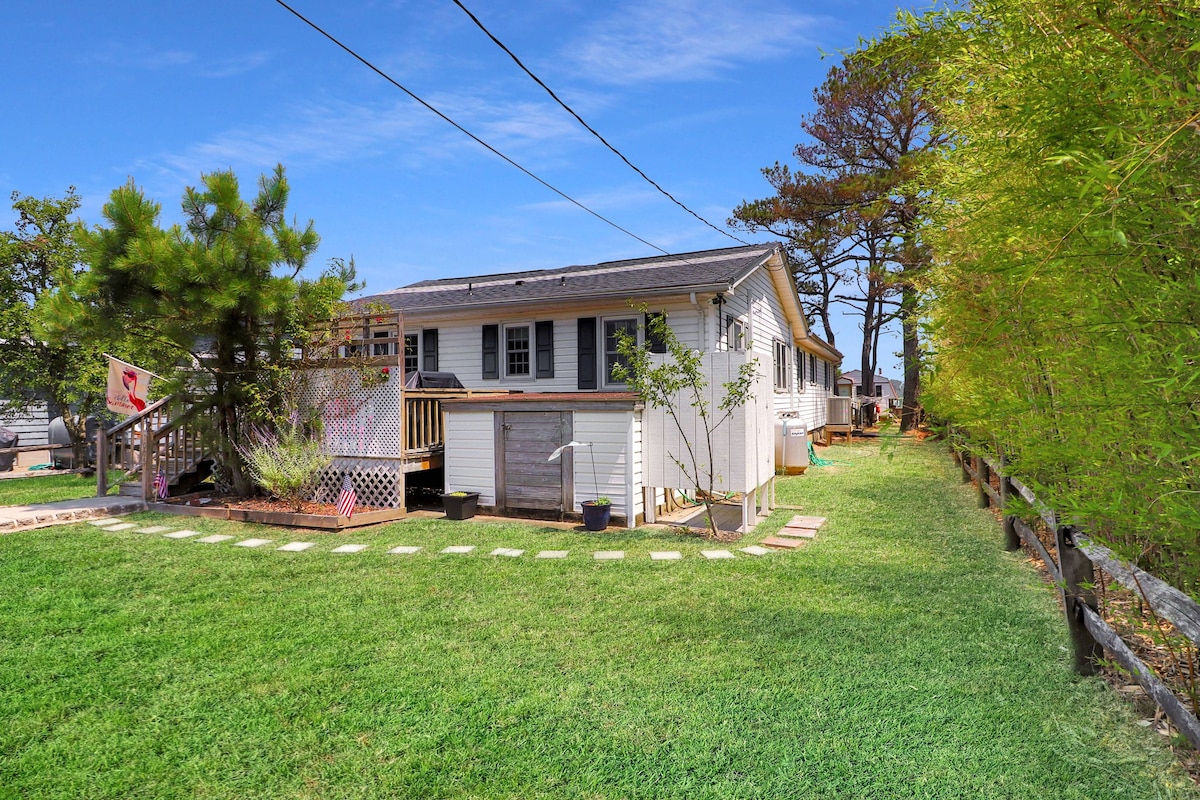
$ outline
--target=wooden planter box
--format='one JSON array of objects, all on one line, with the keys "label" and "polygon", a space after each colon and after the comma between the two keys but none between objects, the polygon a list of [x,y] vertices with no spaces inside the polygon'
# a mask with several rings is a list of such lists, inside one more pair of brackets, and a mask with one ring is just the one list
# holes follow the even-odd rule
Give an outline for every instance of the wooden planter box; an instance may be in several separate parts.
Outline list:
[{"label": "wooden planter box", "polygon": [[332,515],[323,515],[230,508],[223,506],[196,506],[159,503],[149,503],[148,510],[178,515],[221,519],[293,527],[328,530],[342,530],[397,520],[406,516],[405,509],[388,509],[358,513],[349,518]]}]

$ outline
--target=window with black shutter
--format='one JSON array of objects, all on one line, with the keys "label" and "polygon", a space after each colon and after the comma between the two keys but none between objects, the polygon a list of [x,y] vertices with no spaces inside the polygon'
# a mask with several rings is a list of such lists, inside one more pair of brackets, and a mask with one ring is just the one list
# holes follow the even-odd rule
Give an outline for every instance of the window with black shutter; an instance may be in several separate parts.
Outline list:
[{"label": "window with black shutter", "polygon": [[581,390],[593,390],[597,388],[597,318],[578,318],[577,323],[577,387]]},{"label": "window with black shutter", "polygon": [[482,378],[499,380],[499,325],[482,325]]},{"label": "window with black shutter", "polygon": [[646,312],[644,321],[645,337],[650,353],[664,354],[668,352],[667,341],[665,336],[656,335],[656,330],[659,320],[665,323],[666,316],[665,312]]},{"label": "window with black shutter", "polygon": [[422,369],[427,372],[438,372],[438,329],[424,329],[422,332],[422,360],[423,364]]},{"label": "window with black shutter", "polygon": [[554,323],[550,321],[535,322],[536,372],[535,378],[554,378]]}]

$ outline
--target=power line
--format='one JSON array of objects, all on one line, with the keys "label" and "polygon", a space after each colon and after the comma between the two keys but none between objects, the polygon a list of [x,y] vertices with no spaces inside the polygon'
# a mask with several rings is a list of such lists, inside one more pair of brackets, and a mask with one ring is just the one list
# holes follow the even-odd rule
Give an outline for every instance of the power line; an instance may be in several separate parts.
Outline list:
[{"label": "power line", "polygon": [[282,0],[275,0],[278,4],[347,53],[431,112],[486,149],[537,182],[574,205],[616,229],[664,255],[671,255],[669,252],[640,237],[585,205],[554,186],[468,130],[438,109],[401,84],[341,41],[301,14]]},{"label": "power line", "polygon": [[590,125],[535,74],[502,42],[459,0],[452,1],[473,21],[475,25],[515,62],[529,77],[549,94],[560,106],[574,117],[581,125],[642,178],[670,200],[699,221],[721,234],[744,245],[750,244],[710,222],[691,209],[650,178]]}]

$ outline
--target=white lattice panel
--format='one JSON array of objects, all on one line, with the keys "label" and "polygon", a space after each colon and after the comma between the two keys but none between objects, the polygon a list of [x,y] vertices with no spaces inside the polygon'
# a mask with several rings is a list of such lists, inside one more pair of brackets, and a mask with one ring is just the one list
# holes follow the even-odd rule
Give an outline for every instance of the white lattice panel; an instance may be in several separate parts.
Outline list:
[{"label": "white lattice panel", "polygon": [[324,471],[319,479],[312,498],[315,502],[335,503],[341,491],[344,476],[349,475],[360,505],[382,508],[397,508],[403,504],[403,475],[401,461],[349,458],[335,458],[334,463]]},{"label": "white lattice panel", "polygon": [[364,456],[380,458],[402,458],[401,435],[403,418],[400,369],[391,368],[386,379],[378,384],[364,387],[360,370],[353,368],[312,370],[300,399],[303,405],[318,411],[322,420],[327,451],[334,456]]}]

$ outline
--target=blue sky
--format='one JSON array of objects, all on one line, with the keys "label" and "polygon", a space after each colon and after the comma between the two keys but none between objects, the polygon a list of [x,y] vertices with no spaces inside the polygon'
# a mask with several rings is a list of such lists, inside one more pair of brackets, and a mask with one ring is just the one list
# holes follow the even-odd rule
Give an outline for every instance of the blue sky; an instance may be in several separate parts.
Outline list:
[{"label": "blue sky", "polygon": [[[178,220],[179,196],[205,172],[232,167],[250,195],[258,174],[284,163],[292,189],[290,213],[313,221],[323,240],[312,273],[333,257],[353,257],[370,293],[429,278],[550,267],[653,255],[657,251],[583,212],[469,140],[270,0],[214,0],[205,4],[64,2],[11,4],[5,11],[5,123],[0,129],[0,190],[59,197],[73,184],[83,199],[82,217],[93,225],[109,192],[131,178],[163,206],[164,224]],[[482,22],[576,111],[650,177],[706,219],[721,226],[737,203],[769,194],[759,169],[791,158],[802,115],[812,111],[812,93],[839,52],[886,27],[896,15],[896,0],[612,0],[463,0]],[[671,203],[610,153],[511,62],[451,0],[293,0],[294,7],[444,113],[557,188],[666,252],[685,252],[735,244]],[[859,367],[853,318],[843,316],[837,342],[847,370]],[[880,362],[886,373],[899,378],[896,341],[884,344]],[[0,216],[0,228],[12,227],[9,213]]]}]

